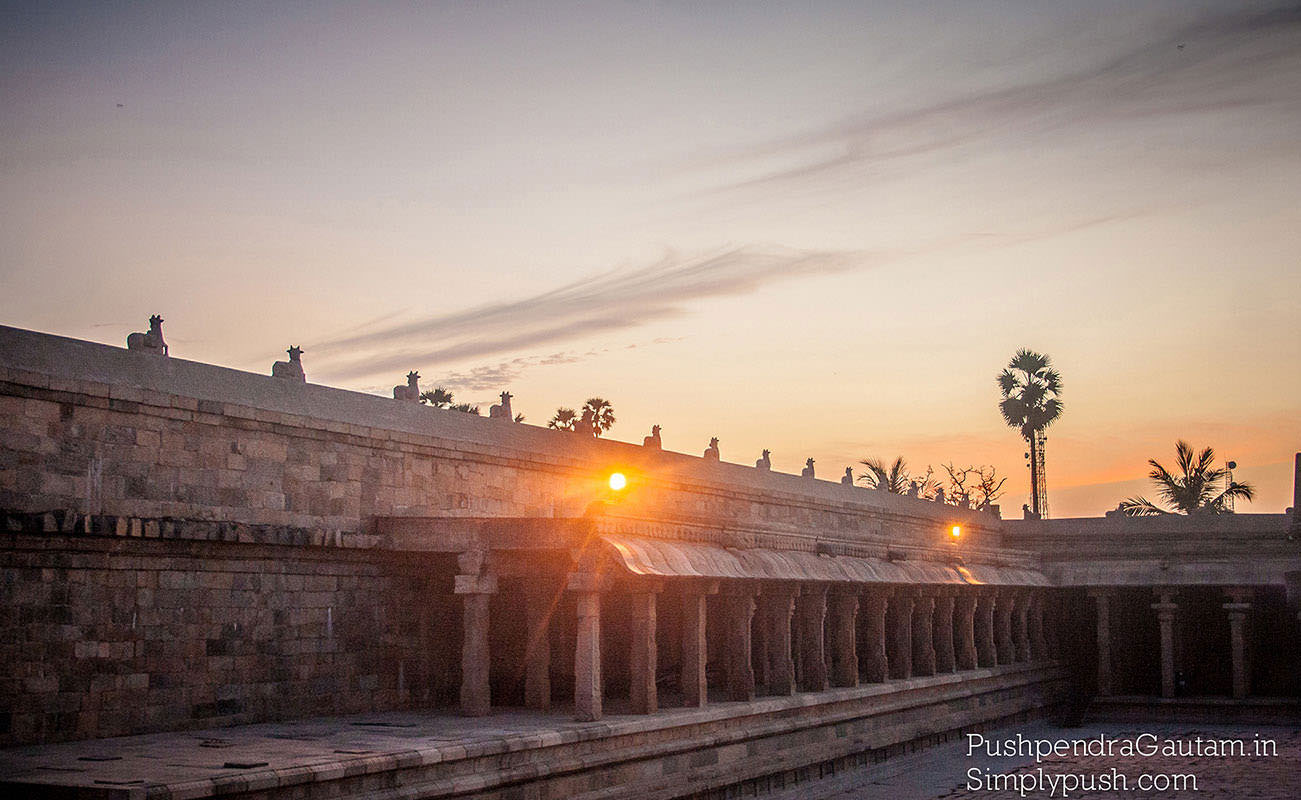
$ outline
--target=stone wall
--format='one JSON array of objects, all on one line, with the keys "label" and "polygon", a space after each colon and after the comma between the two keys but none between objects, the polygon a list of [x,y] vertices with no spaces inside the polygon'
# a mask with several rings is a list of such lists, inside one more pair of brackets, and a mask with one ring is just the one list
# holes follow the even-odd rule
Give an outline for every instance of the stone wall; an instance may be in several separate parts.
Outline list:
[{"label": "stone wall", "polygon": [[949,524],[962,523],[967,556],[999,547],[999,520],[989,515],[896,495],[635,446],[388,399],[0,326],[0,509],[37,512],[61,510],[126,517],[203,519],[337,531],[347,539],[363,535],[372,516],[576,516],[599,497],[608,472],[616,467],[632,474],[641,504],[626,499],[626,512],[729,528],[746,546],[745,532],[783,533],[794,540],[861,543],[926,550],[946,547]]},{"label": "stone wall", "polygon": [[1149,517],[1108,516],[1104,518],[1010,521],[1004,522],[1003,539],[1012,547],[1033,551],[1042,556],[1042,570],[1059,586],[1172,586],[1195,585],[1285,586],[1301,567],[1301,547],[1289,533],[1290,516],[1282,514],[1166,515]]},{"label": "stone wall", "polygon": [[652,520],[659,535],[706,536],[723,544],[952,559],[946,526],[961,521],[967,562],[1029,564],[1032,557],[1000,548],[996,518],[905,497],[508,422],[0,326],[0,609],[0,745],[403,707],[452,700],[459,685],[460,601],[451,594],[452,565],[430,564],[445,555],[386,552],[370,525],[376,517],[563,517],[580,515],[603,495],[606,474],[617,467],[634,480],[613,511],[635,529],[639,520]]},{"label": "stone wall", "polygon": [[387,553],[169,540],[121,539],[51,534],[0,534],[0,746],[335,713],[350,713],[415,706],[450,699],[457,678],[454,664],[430,664],[437,650],[427,647],[430,635],[459,636],[459,613],[451,613],[450,579],[440,580],[425,558]]}]

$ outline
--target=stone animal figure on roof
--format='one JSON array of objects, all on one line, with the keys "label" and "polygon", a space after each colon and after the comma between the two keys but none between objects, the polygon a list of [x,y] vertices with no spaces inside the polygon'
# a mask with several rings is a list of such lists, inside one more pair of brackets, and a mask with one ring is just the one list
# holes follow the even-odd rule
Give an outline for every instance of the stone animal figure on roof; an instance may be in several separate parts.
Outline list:
[{"label": "stone animal figure on roof", "polygon": [[762,452],[761,458],[757,460],[755,465],[757,469],[764,471],[770,471],[771,469],[770,450],[764,449]]},{"label": "stone animal figure on roof", "polygon": [[852,486],[854,482],[854,479],[852,467],[845,467],[845,473],[841,479],[841,484],[844,485]]},{"label": "stone animal figure on roof", "polygon": [[652,431],[650,436],[643,437],[643,447],[659,450],[662,449],[661,436],[660,437],[661,426],[657,424],[652,426]]},{"label": "stone animal figure on roof", "polygon": [[393,389],[393,398],[397,400],[403,400],[418,403],[420,394],[418,386],[419,375],[417,371],[412,371],[407,374],[407,386],[395,386]]},{"label": "stone animal figure on roof", "polygon": [[815,477],[814,472],[814,459],[811,458],[806,459],[806,464],[802,471],[802,477],[809,478]]},{"label": "stone animal figure on roof", "polygon": [[489,410],[489,417],[495,419],[503,419],[508,422],[513,421],[514,417],[512,412],[510,400],[512,396],[509,392],[503,391],[500,395],[501,403],[496,405],[492,405]]},{"label": "stone animal figure on roof", "polygon": [[703,458],[707,461],[717,462],[720,460],[719,443],[718,437],[712,437],[708,448],[704,451]]},{"label": "stone animal figure on roof", "polygon": [[287,352],[289,356],[289,361],[278,361],[273,363],[272,372],[273,377],[305,382],[305,374],[301,362],[301,355],[304,351],[296,345],[288,348]]},{"label": "stone animal figure on roof", "polygon": [[169,351],[163,337],[162,328],[163,318],[158,315],[152,315],[149,319],[149,332],[132,332],[127,338],[127,348],[131,350],[149,352],[166,356]]}]

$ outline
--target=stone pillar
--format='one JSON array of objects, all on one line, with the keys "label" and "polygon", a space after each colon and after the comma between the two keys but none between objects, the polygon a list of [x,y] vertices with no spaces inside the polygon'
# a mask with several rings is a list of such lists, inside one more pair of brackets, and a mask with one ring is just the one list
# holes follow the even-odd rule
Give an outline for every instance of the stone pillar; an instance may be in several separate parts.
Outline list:
[{"label": "stone pillar", "polygon": [[656,585],[637,588],[631,599],[631,625],[629,669],[630,687],[629,695],[632,714],[653,714],[658,708],[656,678],[657,647],[656,634],[656,596],[661,587]]},{"label": "stone pillar", "polygon": [[1230,628],[1231,662],[1232,674],[1232,696],[1236,699],[1246,699],[1250,690],[1250,678],[1247,660],[1246,641],[1246,622],[1251,607],[1249,590],[1229,592],[1230,602],[1224,604],[1223,608],[1227,611]]},{"label": "stone pillar", "polygon": [[1021,590],[1014,593],[1013,608],[1013,637],[1015,660],[1019,662],[1027,662],[1031,660],[1031,646],[1028,628],[1028,615],[1030,599],[1030,593],[1026,590]]},{"label": "stone pillar", "polygon": [[873,588],[864,592],[860,604],[859,614],[862,618],[863,641],[859,652],[861,660],[861,670],[863,681],[870,683],[882,682],[888,679],[887,636],[887,628],[886,619],[889,590],[882,588]]},{"label": "stone pillar", "polygon": [[975,620],[978,598],[975,590],[963,588],[955,601],[955,661],[957,670],[969,670],[977,668],[979,661],[975,631]]},{"label": "stone pillar", "polygon": [[549,711],[551,698],[550,675],[550,642],[549,621],[553,611],[552,596],[547,587],[534,585],[528,588],[525,598],[528,637],[525,656],[525,704],[527,708],[540,711]]},{"label": "stone pillar", "polygon": [[827,591],[824,585],[807,585],[802,588],[796,604],[800,636],[799,648],[801,691],[825,691],[828,686],[828,676],[825,658],[824,630],[827,606]]},{"label": "stone pillar", "polygon": [[858,685],[858,660],[856,642],[857,618],[859,598],[856,592],[847,590],[839,590],[832,593],[830,607],[831,664],[830,669],[830,682],[836,687],[852,687]]},{"label": "stone pillar", "polygon": [[1062,659],[1061,626],[1062,621],[1065,617],[1064,602],[1060,594],[1050,590],[1046,590],[1042,600],[1043,612],[1043,628],[1047,658],[1052,659]]},{"label": "stone pillar", "polygon": [[581,572],[570,574],[568,588],[576,594],[576,648],[574,666],[574,686],[575,717],[581,721],[592,721],[600,719],[603,713],[603,692],[601,662],[601,605],[599,576],[592,573]]},{"label": "stone pillar", "polygon": [[912,674],[912,619],[914,598],[911,590],[905,587],[896,587],[890,597],[889,605],[890,644],[889,659],[889,677],[894,678],[909,678]]},{"label": "stone pillar", "polygon": [[736,586],[725,589],[724,601],[725,605],[724,657],[728,698],[735,701],[749,701],[755,698],[755,681],[751,658],[751,623],[755,608],[754,589],[744,586]]},{"label": "stone pillar", "polygon": [[792,695],[796,692],[794,663],[792,657],[791,623],[795,608],[796,587],[792,585],[774,584],[765,587],[759,598],[763,608],[762,623],[765,633],[763,659],[767,693],[777,695]]},{"label": "stone pillar", "polygon": [[682,597],[682,652],[680,686],[687,707],[702,707],[707,703],[708,691],[706,672],[707,656],[707,641],[706,637],[707,615],[706,596],[717,592],[717,583],[702,586],[690,584],[685,588]]},{"label": "stone pillar", "polygon": [[1110,649],[1109,596],[1105,590],[1090,592],[1095,601],[1097,624],[1097,695],[1102,696],[1109,696],[1112,692],[1112,663]]},{"label": "stone pillar", "polygon": [[983,667],[991,667],[997,664],[997,653],[995,627],[995,617],[996,595],[995,591],[991,589],[980,589],[977,598],[978,603],[975,610],[975,625],[974,634],[978,657],[978,666]]},{"label": "stone pillar", "polygon": [[1048,647],[1044,632],[1044,620],[1045,590],[1041,589],[1031,590],[1028,622],[1031,659],[1037,661],[1049,659]]},{"label": "stone pillar", "polygon": [[935,657],[935,666],[938,673],[955,672],[956,664],[954,625],[955,595],[951,588],[940,589],[935,598],[935,607],[933,621],[933,641]]},{"label": "stone pillar", "polygon": [[1152,608],[1156,610],[1160,631],[1161,665],[1161,691],[1163,697],[1169,698],[1175,695],[1174,621],[1177,604],[1173,602],[1171,592],[1161,592],[1157,603],[1152,604]]},{"label": "stone pillar", "polygon": [[490,686],[489,609],[491,596],[497,591],[497,578],[489,570],[487,564],[488,554],[484,551],[471,551],[458,555],[459,574],[454,577],[454,593],[463,596],[463,633],[460,700],[460,712],[466,716],[481,716],[489,714],[491,709]]},{"label": "stone pillar", "polygon": [[1016,653],[1012,630],[1013,626],[1012,620],[1015,601],[1014,593],[1006,589],[1001,589],[996,592],[995,601],[995,642],[997,661],[999,665],[1011,664],[1015,661]]},{"label": "stone pillar", "polygon": [[936,671],[936,653],[933,642],[933,632],[935,599],[930,589],[921,592],[914,600],[912,619],[912,674],[920,676],[934,675]]}]

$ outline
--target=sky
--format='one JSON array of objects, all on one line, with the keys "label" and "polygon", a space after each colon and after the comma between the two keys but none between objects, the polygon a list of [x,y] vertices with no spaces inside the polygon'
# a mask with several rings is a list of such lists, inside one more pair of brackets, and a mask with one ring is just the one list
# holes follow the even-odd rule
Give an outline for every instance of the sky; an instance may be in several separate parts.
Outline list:
[{"label": "sky", "polygon": [[821,477],[834,479],[863,458],[904,456],[913,468],[992,464],[1006,477],[1005,514],[1028,500],[1023,441],[1000,419],[995,376],[1019,347],[1046,353],[1063,376],[1064,415],[1048,430],[1047,473],[1051,516],[1098,516],[1147,486],[1148,457],[1172,463],[1176,438],[1211,447],[1259,491],[1248,511],[1277,513],[1292,504],[1292,461],[1301,444],[1301,4],[1238,2],[881,2],[867,3],[166,3],[0,3],[0,323],[119,345],[159,312],[172,355],[261,373],[299,344],[309,381],[387,395],[409,370],[485,408],[504,389],[533,425],[596,394],[615,405],[613,438],[637,442],[659,423],[666,449],[698,453],[717,435],[723,460],[750,464],[768,447],[774,469],[796,473],[811,456]]}]

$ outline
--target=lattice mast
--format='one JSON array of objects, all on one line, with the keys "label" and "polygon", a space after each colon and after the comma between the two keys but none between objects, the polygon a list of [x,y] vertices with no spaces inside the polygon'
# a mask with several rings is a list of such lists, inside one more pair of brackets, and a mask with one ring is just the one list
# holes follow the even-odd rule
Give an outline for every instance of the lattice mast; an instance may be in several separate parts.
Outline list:
[{"label": "lattice mast", "polygon": [[1046,464],[1045,453],[1047,436],[1043,429],[1034,430],[1035,445],[1032,449],[1034,457],[1033,468],[1034,504],[1034,510],[1041,518],[1046,519],[1049,515],[1049,509],[1046,479]]}]

